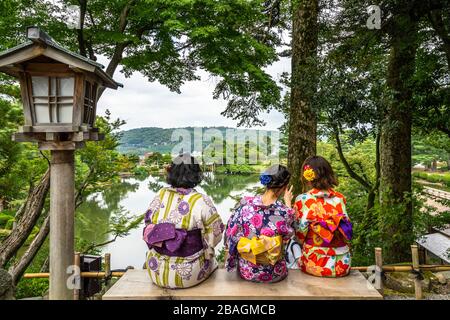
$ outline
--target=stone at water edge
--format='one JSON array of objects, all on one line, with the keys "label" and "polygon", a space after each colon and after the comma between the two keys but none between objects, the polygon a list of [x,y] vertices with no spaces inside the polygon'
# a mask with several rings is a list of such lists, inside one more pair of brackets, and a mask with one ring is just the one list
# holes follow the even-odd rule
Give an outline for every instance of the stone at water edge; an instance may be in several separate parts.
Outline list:
[{"label": "stone at water edge", "polygon": [[447,284],[447,283],[450,279],[450,271],[441,271],[443,272],[438,272],[434,273],[439,282],[439,283],[443,284]]},{"label": "stone at water edge", "polygon": [[15,291],[12,277],[6,270],[2,269],[0,269],[0,300],[14,300],[14,291]]}]

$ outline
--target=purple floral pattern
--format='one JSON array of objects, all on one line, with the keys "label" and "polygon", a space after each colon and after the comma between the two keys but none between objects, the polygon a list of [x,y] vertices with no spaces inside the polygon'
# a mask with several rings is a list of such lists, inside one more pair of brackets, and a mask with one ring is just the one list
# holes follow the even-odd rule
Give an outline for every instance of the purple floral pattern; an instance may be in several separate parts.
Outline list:
[{"label": "purple floral pattern", "polygon": [[158,269],[158,260],[154,257],[153,257],[148,260],[148,265],[149,269],[153,271],[157,271]]},{"label": "purple floral pattern", "polygon": [[281,235],[284,241],[288,241],[294,232],[292,225],[294,218],[294,210],[287,207],[279,201],[267,206],[262,203],[261,196],[244,197],[229,219],[226,231],[225,245],[229,248],[229,254],[226,263],[227,270],[231,272],[238,268],[241,278],[251,281],[258,282],[275,282],[284,279],[287,275],[286,261],[283,257],[274,265],[266,265],[254,264],[240,257],[236,247],[241,237],[246,237],[250,239],[254,236],[264,235],[269,236],[274,236]]},{"label": "purple floral pattern", "polygon": [[189,213],[190,208],[188,202],[184,201],[181,201],[178,205],[178,212],[182,215],[187,215],[185,214]]}]

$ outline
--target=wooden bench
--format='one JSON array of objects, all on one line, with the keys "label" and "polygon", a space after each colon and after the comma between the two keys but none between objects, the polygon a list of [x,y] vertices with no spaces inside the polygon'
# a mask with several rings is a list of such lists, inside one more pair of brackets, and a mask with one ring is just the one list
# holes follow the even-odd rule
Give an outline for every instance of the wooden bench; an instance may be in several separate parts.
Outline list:
[{"label": "wooden bench", "polygon": [[277,283],[269,284],[253,283],[240,279],[236,273],[229,273],[222,269],[218,269],[204,282],[192,288],[175,290],[159,288],[151,282],[146,270],[128,270],[103,296],[103,300],[151,300],[170,299],[219,300],[249,300],[276,299],[299,300],[324,299],[359,299],[366,300],[383,299],[382,295],[369,283],[359,271],[351,271],[349,276],[342,278],[321,278],[308,275],[298,270],[290,270],[287,279]]}]

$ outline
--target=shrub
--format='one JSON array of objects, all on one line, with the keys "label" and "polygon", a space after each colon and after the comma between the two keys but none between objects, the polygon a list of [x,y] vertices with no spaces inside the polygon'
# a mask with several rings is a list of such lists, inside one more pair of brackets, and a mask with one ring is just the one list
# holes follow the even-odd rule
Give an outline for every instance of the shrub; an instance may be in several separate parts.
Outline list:
[{"label": "shrub", "polygon": [[49,288],[49,278],[40,278],[26,279],[22,278],[19,282],[16,287],[16,299],[20,299],[30,297],[37,297],[41,296],[41,297],[45,295]]},{"label": "shrub", "polygon": [[13,225],[15,221],[15,218],[10,218],[6,223],[5,225],[5,229],[11,230],[13,229]]},{"label": "shrub", "polygon": [[15,216],[15,212],[8,210],[4,210],[0,212],[0,227],[4,227],[9,220]]},{"label": "shrub", "polygon": [[3,213],[0,213],[0,227],[4,227],[6,224],[12,217]]},{"label": "shrub", "polygon": [[136,176],[143,176],[147,177],[149,172],[148,171],[146,168],[142,167],[135,167],[133,170],[133,174]]},{"label": "shrub", "polygon": [[0,229],[0,240],[2,240],[7,237],[10,233],[12,231],[5,229]]},{"label": "shrub", "polygon": [[249,165],[243,164],[229,164],[231,165],[226,165],[217,167],[216,171],[217,173],[234,174],[252,174],[256,172],[257,172],[256,169]]}]

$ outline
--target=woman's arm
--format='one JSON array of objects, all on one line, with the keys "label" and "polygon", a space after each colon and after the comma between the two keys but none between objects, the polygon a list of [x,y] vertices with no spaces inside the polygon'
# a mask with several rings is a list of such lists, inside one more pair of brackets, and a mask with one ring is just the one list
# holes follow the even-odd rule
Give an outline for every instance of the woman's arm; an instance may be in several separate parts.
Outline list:
[{"label": "woman's arm", "polygon": [[241,228],[242,223],[241,218],[241,213],[242,205],[238,205],[234,210],[228,221],[225,233],[225,246],[228,250],[228,254],[227,258],[225,262],[225,266],[228,271],[232,271],[236,269],[238,257],[237,248],[237,244],[240,238],[241,234]]},{"label": "woman's arm", "polygon": [[210,248],[214,248],[222,239],[224,227],[222,220],[217,210],[213,204],[211,199],[207,196],[203,196],[204,198],[202,205],[201,212],[202,223],[204,228],[203,233],[204,239]]},{"label": "woman's arm", "polygon": [[303,195],[299,195],[296,200],[295,204],[296,210],[296,215],[294,223],[296,237],[297,241],[302,245],[308,232],[310,222],[307,218],[308,214],[308,209],[306,205],[305,206],[306,199]]},{"label": "woman's arm", "polygon": [[157,222],[156,219],[160,209],[161,203],[161,194],[162,190],[160,190],[155,196],[151,202],[144,216],[144,221],[146,225]]}]

